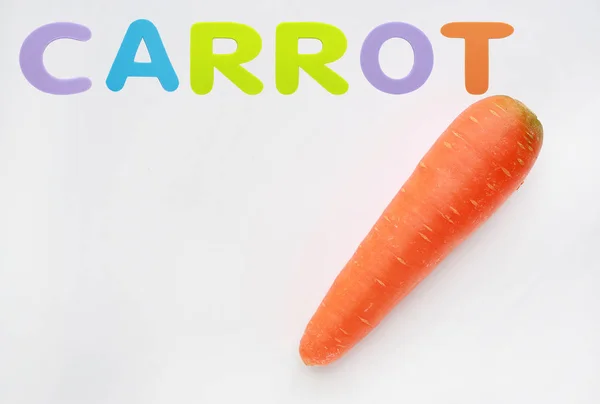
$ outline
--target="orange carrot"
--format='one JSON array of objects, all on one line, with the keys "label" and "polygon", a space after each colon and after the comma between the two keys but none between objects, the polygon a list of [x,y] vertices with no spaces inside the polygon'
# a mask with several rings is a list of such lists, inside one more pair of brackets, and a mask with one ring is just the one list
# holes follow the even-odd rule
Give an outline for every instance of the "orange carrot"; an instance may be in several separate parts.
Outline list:
[{"label": "orange carrot", "polygon": [[442,134],[422,159],[404,185],[395,196],[335,280],[307,326],[300,343],[300,355],[306,365],[326,365],[340,358],[359,342],[458,245],[491,216],[522,183],[536,161],[542,145],[543,129],[536,116],[522,103],[507,96],[491,96],[474,103],[459,115]]}]

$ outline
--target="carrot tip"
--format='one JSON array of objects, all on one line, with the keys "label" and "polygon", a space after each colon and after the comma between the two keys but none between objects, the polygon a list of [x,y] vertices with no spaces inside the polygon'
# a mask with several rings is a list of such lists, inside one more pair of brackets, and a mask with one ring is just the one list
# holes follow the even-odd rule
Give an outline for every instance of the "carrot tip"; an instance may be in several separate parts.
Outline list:
[{"label": "carrot tip", "polygon": [[328,351],[326,347],[315,341],[308,335],[304,335],[300,343],[299,352],[301,359],[306,366],[324,366],[336,360],[337,356]]},{"label": "carrot tip", "polygon": [[322,365],[323,364],[318,362],[320,361],[315,360],[308,347],[303,343],[301,343],[299,353],[300,353],[300,357],[304,365],[309,366],[309,367]]},{"label": "carrot tip", "polygon": [[305,365],[309,367],[317,366],[318,364],[314,362],[312,362],[309,358],[303,357],[301,356],[302,361],[304,364]]}]

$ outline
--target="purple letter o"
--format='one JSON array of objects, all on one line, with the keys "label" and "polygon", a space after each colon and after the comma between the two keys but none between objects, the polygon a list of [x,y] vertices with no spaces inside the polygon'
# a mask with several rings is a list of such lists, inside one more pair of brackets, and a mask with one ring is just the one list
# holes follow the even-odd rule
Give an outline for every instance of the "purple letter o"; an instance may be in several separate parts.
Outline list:
[{"label": "purple letter o", "polygon": [[[409,24],[400,22],[390,22],[379,26],[372,30],[366,38],[361,49],[360,61],[363,73],[367,80],[377,89],[388,94],[405,94],[417,90],[428,80],[433,68],[433,48],[426,35],[417,28]],[[411,45],[414,55],[414,63],[409,75],[401,79],[393,79],[386,75],[381,68],[379,61],[379,55],[382,45],[391,38],[400,38],[406,40]]]}]

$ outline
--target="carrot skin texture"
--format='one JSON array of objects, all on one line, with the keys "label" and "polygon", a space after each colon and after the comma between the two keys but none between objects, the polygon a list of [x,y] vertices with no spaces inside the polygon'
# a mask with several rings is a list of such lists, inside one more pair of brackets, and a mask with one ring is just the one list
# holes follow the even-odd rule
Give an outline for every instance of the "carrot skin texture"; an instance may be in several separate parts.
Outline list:
[{"label": "carrot skin texture", "polygon": [[306,327],[300,343],[299,353],[304,363],[310,366],[321,366],[329,364],[340,358],[370,333],[396,305],[418,285],[446,256],[479,227],[520,187],[536,161],[543,142],[543,128],[536,116],[522,103],[510,97],[499,95],[485,98],[474,103],[461,113],[441,135],[424,156],[408,179],[386,208],[337,277]]}]

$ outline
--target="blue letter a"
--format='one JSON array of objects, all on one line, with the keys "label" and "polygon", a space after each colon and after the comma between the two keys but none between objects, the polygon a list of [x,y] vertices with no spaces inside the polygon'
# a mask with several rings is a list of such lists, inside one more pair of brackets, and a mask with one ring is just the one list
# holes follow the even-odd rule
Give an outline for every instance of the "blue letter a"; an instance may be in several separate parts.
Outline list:
[{"label": "blue letter a", "polygon": [[[153,23],[148,20],[141,19],[135,21],[129,26],[106,80],[107,87],[112,91],[119,91],[123,88],[128,77],[156,77],[165,91],[175,91],[179,85],[178,77],[169,59],[157,29]],[[135,62],[135,57],[142,41],[144,41],[151,60],[149,63]]]}]

